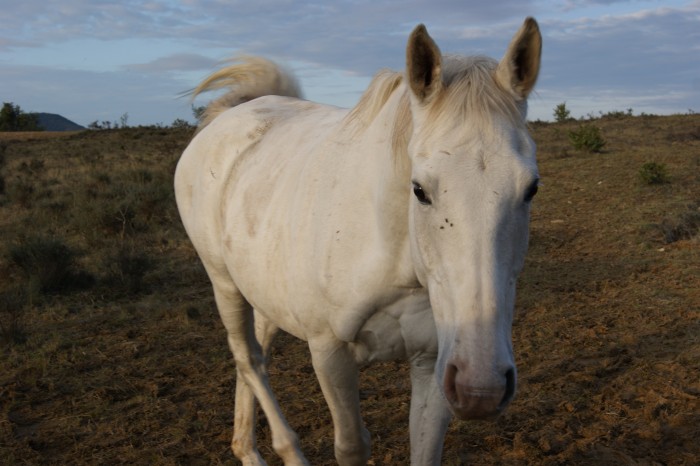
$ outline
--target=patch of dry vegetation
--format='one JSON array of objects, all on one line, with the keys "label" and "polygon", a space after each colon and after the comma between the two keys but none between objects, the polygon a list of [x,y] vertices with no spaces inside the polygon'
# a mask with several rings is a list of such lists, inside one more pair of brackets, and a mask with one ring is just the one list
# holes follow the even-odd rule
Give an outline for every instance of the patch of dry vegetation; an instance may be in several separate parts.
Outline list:
[{"label": "patch of dry vegetation", "polygon": [[[192,131],[132,128],[38,138],[0,139],[0,233],[3,239],[0,262],[0,455],[7,464],[236,464],[229,450],[235,374],[206,277],[179,223],[172,192],[172,173]],[[507,413],[494,423],[453,423],[446,439],[444,464],[699,464],[700,380],[700,145],[700,116],[642,117],[621,116],[594,121],[606,143],[602,154],[573,149],[567,135],[579,127],[578,121],[533,125],[543,183],[533,208],[531,248],[520,284],[514,337],[519,373],[518,396]],[[271,362],[272,383],[311,463],[334,465],[331,422],[303,343],[282,335],[276,343]],[[373,437],[373,464],[408,464],[409,375],[406,364],[394,363],[369,367],[362,375],[363,414]],[[640,179],[640,167],[651,162],[664,165],[669,182],[649,185]],[[259,417],[259,447],[271,464],[281,464],[272,452],[265,418]]]}]

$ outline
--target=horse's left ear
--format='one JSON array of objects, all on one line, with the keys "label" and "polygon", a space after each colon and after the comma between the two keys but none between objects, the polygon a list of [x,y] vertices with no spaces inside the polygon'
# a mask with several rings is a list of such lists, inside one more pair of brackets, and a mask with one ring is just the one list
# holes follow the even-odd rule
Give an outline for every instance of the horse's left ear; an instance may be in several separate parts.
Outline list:
[{"label": "horse's left ear", "polygon": [[496,71],[496,79],[501,86],[512,93],[519,100],[526,99],[534,86],[538,76],[540,67],[542,40],[538,24],[533,18],[528,17],[520,29],[513,38],[504,57],[499,64]]},{"label": "horse's left ear", "polygon": [[409,84],[411,89],[420,102],[427,103],[438,93],[442,86],[441,73],[441,53],[438,47],[427,31],[426,27],[422,23],[414,29],[409,38],[406,53],[406,68]]}]

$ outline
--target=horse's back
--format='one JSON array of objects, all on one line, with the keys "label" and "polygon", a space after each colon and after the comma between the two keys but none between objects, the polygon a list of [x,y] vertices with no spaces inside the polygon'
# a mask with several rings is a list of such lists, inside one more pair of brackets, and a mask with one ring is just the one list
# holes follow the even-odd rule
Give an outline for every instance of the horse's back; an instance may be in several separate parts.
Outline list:
[{"label": "horse's back", "polygon": [[[300,144],[293,139],[308,140],[314,128],[310,126],[301,126],[293,122],[308,118],[310,113],[337,113],[337,109],[287,97],[266,96],[226,110],[196,135],[181,156],[175,174],[175,192],[179,210],[188,233],[192,238],[199,253],[200,246],[196,243],[212,235],[218,237],[221,231],[212,221],[221,220],[221,209],[226,189],[230,190],[237,180],[250,175],[251,167],[262,166],[274,167],[274,158],[281,159],[289,154],[288,147]],[[277,150],[261,150],[261,146],[269,146],[273,144],[265,141],[271,133],[284,133],[285,143],[278,146]]]}]

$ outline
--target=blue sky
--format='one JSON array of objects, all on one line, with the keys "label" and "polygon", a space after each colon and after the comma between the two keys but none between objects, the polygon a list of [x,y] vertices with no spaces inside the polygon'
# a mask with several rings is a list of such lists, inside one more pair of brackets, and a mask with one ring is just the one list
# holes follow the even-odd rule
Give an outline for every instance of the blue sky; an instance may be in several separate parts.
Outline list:
[{"label": "blue sky", "polygon": [[121,116],[128,113],[128,124],[169,124],[177,118],[193,121],[189,99],[177,96],[190,89],[228,57],[244,54],[264,55],[295,70],[308,99],[345,107],[353,106],[375,72],[382,68],[403,69],[406,38],[415,25],[423,22],[444,53],[482,54],[500,58],[513,34],[527,15],[537,18],[544,36],[542,69],[536,91],[530,98],[530,119],[551,119],[554,106],[564,101],[575,117],[631,108],[637,113],[669,114],[700,110],[700,0],[647,1],[643,0],[423,0],[355,0],[351,1],[233,0],[0,0],[0,100],[20,105],[26,111],[58,113],[84,126],[96,120],[119,121]]}]

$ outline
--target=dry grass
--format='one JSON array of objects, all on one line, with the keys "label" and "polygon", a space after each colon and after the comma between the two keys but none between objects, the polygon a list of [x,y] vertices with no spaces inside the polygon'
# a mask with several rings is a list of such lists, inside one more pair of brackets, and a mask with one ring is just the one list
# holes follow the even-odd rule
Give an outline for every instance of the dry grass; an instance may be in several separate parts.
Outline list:
[{"label": "dry grass", "polygon": [[[173,167],[192,133],[184,130],[130,129],[25,139],[2,137],[0,227],[4,248],[0,253],[0,318],[3,322],[0,368],[0,462],[14,464],[236,464],[228,448],[233,412],[234,370],[207,280],[179,223],[170,188]],[[519,393],[509,411],[495,423],[453,423],[446,439],[444,463],[549,465],[560,464],[647,464],[688,465],[700,463],[700,250],[697,219],[700,197],[700,116],[602,118],[595,122],[606,141],[604,152],[593,154],[572,149],[567,134],[580,123],[534,124],[543,184],[533,207],[531,250],[520,284],[514,335],[519,372]],[[331,422],[303,344],[285,335],[276,342],[271,368],[273,384],[312,464],[334,464]],[[395,363],[369,367],[362,375],[363,414],[373,437],[372,464],[407,464],[408,370],[405,364]],[[31,288],[22,269],[12,261],[10,250],[39,238],[59,240],[74,252],[73,271],[91,274],[95,281],[88,287],[47,292]],[[639,180],[639,168],[646,162],[665,164],[671,182],[650,186]],[[263,417],[258,425],[260,449],[272,464],[277,464]],[[667,236],[669,229],[683,234]]]},{"label": "dry grass", "polygon": [[23,141],[41,139],[50,139],[54,140],[58,138],[64,138],[73,136],[80,133],[82,131],[65,131],[61,132],[51,131],[25,131],[23,132],[0,132],[0,141]]}]

